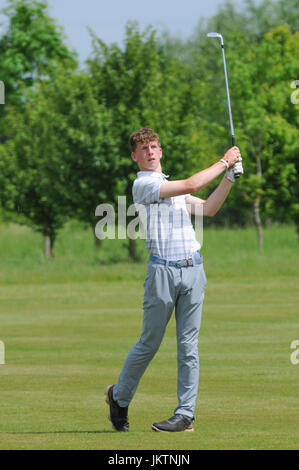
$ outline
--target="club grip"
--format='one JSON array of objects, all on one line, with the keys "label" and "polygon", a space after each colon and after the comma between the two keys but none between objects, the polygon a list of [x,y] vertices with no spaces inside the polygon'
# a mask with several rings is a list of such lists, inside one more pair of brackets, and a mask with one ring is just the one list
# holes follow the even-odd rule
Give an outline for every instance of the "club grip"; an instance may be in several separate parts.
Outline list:
[{"label": "club grip", "polygon": [[[241,173],[237,172],[238,173],[234,173],[234,178],[237,179],[241,176]],[[232,137],[232,146],[235,146],[236,144],[235,140],[235,136],[233,134]]]}]

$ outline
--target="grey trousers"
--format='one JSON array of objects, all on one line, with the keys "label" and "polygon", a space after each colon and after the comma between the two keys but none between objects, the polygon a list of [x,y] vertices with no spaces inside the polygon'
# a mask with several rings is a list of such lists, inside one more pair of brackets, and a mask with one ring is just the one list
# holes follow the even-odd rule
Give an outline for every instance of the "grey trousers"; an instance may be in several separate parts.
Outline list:
[{"label": "grey trousers", "polygon": [[[144,286],[143,321],[141,336],[138,342],[133,346],[126,359],[117,382],[113,390],[113,396],[120,406],[128,406],[134,396],[139,382],[148,365],[160,346],[168,323],[172,313],[175,309],[177,341],[177,360],[178,364],[177,387],[178,404],[174,411],[175,414],[182,414],[194,418],[195,404],[198,390],[199,372],[198,337],[201,321],[201,316],[206,280],[203,264],[185,267],[165,266],[149,260]],[[157,385],[161,378],[157,376]]]}]

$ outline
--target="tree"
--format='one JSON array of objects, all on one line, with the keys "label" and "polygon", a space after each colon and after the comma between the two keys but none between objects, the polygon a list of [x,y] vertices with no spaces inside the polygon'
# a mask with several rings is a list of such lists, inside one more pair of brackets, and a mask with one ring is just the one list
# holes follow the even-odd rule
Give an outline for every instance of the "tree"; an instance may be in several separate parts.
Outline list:
[{"label": "tree", "polygon": [[52,74],[51,81],[42,82],[32,93],[26,95],[26,107],[20,112],[12,108],[7,118],[10,132],[9,138],[2,148],[2,184],[4,188],[2,200],[3,205],[9,209],[19,210],[26,218],[29,224],[45,236],[46,256],[53,256],[54,242],[58,231],[69,217],[75,217],[90,224],[94,233],[95,219],[95,208],[99,203],[108,201],[114,195],[111,191],[117,157],[109,132],[111,125],[110,113],[94,99],[88,76],[84,73],[69,73],[59,69]]},{"label": "tree", "polygon": [[24,217],[23,221],[43,234],[46,256],[54,256],[53,246],[58,229],[62,226],[65,220],[58,201],[54,202],[51,182],[44,173],[43,164],[44,163],[39,132],[43,132],[38,125],[37,112],[29,105],[22,114],[15,113],[11,108],[10,114],[6,117],[11,133],[5,143],[0,146],[1,194],[1,204],[6,210],[14,212]]},{"label": "tree", "polygon": [[243,4],[239,5],[231,1],[226,0],[224,3],[220,4],[215,15],[208,18],[200,18],[194,32],[189,39],[185,43],[186,49],[182,43],[178,41],[178,47],[175,49],[169,45],[169,50],[176,54],[178,49],[187,58],[186,50],[189,50],[189,60],[199,53],[208,41],[206,37],[207,32],[212,31],[217,31],[223,34],[224,38],[234,32],[244,36],[251,43],[257,43],[261,41],[266,33],[271,29],[288,23],[290,31],[294,33],[299,30],[299,13],[297,0],[244,0]]},{"label": "tree", "polygon": [[297,0],[263,0],[257,3],[255,0],[245,0],[246,10],[246,15],[248,19],[247,25],[247,29],[256,35],[256,37],[262,38],[270,29],[275,28],[284,24],[288,25],[291,32],[294,33],[299,30],[299,13]]},{"label": "tree", "polygon": [[98,102],[95,96],[90,77],[83,71],[76,73],[70,73],[59,70],[52,77],[52,81],[44,84],[41,90],[41,95],[44,100],[40,115],[40,123],[42,119],[45,123],[44,140],[40,144],[46,153],[45,167],[61,205],[68,216],[73,217],[88,224],[94,233],[95,221],[95,209],[99,203],[115,203],[115,188],[119,180],[118,170],[119,166],[118,143],[112,131],[114,123],[112,113],[104,104]]},{"label": "tree", "polygon": [[[48,14],[47,2],[43,0],[8,0],[8,6],[1,11],[10,19],[7,30],[0,40],[0,76],[5,85],[6,105],[0,108],[0,142],[4,143],[7,139],[11,139],[4,148],[0,145],[0,165],[3,170],[1,177],[1,199],[6,209],[10,209],[12,219],[17,216],[17,220],[27,220],[21,212],[21,208],[25,209],[24,203],[35,200],[37,205],[41,202],[39,198],[45,184],[45,178],[35,179],[40,163],[37,159],[35,167],[33,163],[33,156],[38,156],[38,149],[35,148],[31,157],[26,151],[37,144],[37,137],[29,126],[34,120],[34,109],[27,106],[27,99],[32,98],[34,89],[43,81],[50,78],[55,68],[62,64],[65,70],[73,70],[77,67],[76,55],[73,51],[69,51],[64,42],[64,35],[62,30]],[[25,211],[34,224],[40,229],[44,224],[43,220],[47,220],[47,229],[42,229],[45,236],[53,241],[58,228],[62,223],[54,208],[49,206],[48,200],[44,198],[42,206],[33,211],[31,203],[29,213]],[[24,143],[27,147],[25,152],[20,145]],[[28,167],[24,164],[28,157]],[[19,134],[13,134],[13,130]],[[29,136],[33,139],[31,143]]]},{"label": "tree", "polygon": [[282,26],[269,31],[258,45],[250,45],[244,37],[242,41],[239,34],[238,47],[229,49],[228,59],[231,67],[231,82],[233,93],[236,130],[244,156],[245,175],[238,187],[242,194],[244,199],[253,205],[254,217],[258,232],[260,249],[262,247],[262,217],[270,217],[274,220],[281,221],[289,221],[295,208],[295,196],[297,157],[299,144],[298,123],[298,105],[291,104],[290,95],[290,78],[299,75],[298,57],[299,41],[299,33],[292,35],[287,26]]},{"label": "tree", "polygon": [[[24,101],[24,88],[31,87],[39,81],[43,79],[50,74],[51,69],[61,63],[73,69],[77,66],[76,55],[75,51],[70,51],[64,43],[64,34],[62,28],[49,16],[47,0],[8,0],[8,6],[2,10],[2,13],[8,17],[9,21],[7,30],[0,40],[0,74],[1,80],[5,83],[6,99],[6,103],[13,105],[21,105]],[[2,108],[0,112],[5,112]]]}]

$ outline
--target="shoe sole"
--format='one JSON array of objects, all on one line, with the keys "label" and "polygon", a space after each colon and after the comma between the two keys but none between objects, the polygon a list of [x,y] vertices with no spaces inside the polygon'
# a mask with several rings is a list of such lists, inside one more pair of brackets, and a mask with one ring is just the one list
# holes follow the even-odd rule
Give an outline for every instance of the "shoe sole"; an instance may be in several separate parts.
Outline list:
[{"label": "shoe sole", "polygon": [[152,430],[156,432],[193,432],[194,430],[193,425],[192,425],[185,429],[181,431],[169,431],[160,429],[153,425],[152,426]]}]

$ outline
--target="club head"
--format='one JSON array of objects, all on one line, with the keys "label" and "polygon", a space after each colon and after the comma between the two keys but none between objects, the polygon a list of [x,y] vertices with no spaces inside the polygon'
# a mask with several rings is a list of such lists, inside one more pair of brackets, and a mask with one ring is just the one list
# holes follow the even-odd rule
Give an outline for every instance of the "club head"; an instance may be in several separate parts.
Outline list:
[{"label": "club head", "polygon": [[216,32],[211,32],[207,34],[207,37],[212,38],[220,38],[222,46],[223,44],[223,38],[221,34]]}]

